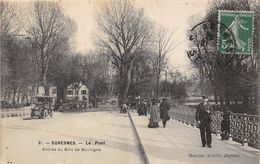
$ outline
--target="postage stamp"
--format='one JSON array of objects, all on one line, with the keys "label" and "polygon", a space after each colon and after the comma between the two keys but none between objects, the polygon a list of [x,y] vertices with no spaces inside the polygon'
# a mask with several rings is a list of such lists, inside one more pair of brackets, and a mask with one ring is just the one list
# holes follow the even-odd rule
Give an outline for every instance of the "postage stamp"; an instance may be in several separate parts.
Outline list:
[{"label": "postage stamp", "polygon": [[231,52],[237,54],[245,55],[249,55],[253,53],[253,44],[254,22],[254,12],[250,11],[235,11],[223,10],[219,10],[219,14],[218,20],[219,18],[218,37],[218,51],[223,54],[227,54]]}]

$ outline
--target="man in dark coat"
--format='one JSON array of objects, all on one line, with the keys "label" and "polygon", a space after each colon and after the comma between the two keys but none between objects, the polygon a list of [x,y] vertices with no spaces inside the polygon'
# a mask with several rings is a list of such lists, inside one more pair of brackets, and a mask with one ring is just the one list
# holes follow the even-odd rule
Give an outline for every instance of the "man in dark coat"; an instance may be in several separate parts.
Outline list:
[{"label": "man in dark coat", "polygon": [[137,103],[137,111],[139,116],[142,114],[141,111],[142,113],[141,108],[141,102],[139,100]]},{"label": "man in dark coat", "polygon": [[230,118],[231,112],[229,111],[225,111],[223,115],[223,120],[221,122],[221,139],[223,140],[227,140],[229,139],[230,129]]},{"label": "man in dark coat", "polygon": [[166,123],[170,118],[168,114],[169,109],[169,105],[166,99],[164,98],[161,104],[160,105],[160,117],[162,120],[163,126],[165,129]]},{"label": "man in dark coat", "polygon": [[202,146],[203,148],[207,144],[208,147],[211,147],[212,138],[211,135],[211,125],[212,119],[211,115],[212,109],[211,105],[208,102],[208,98],[206,96],[202,96],[202,102],[197,106],[196,115],[196,120],[199,125],[201,138]]},{"label": "man in dark coat", "polygon": [[145,99],[143,99],[143,101],[141,103],[141,107],[142,115],[148,116],[147,115],[147,104]]}]

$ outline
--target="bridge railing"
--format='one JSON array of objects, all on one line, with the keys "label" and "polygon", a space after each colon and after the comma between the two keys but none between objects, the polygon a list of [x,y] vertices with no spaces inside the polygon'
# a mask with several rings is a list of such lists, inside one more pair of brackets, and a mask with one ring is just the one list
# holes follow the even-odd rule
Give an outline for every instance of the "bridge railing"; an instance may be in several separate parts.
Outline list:
[{"label": "bridge railing", "polygon": [[[260,125],[259,116],[257,115],[249,115],[245,114],[231,113],[230,122],[230,138],[242,144],[242,145],[247,144],[250,146],[254,147],[259,149],[260,143],[259,144],[260,130]],[[174,108],[169,111],[169,114],[171,118],[180,122],[196,127],[198,127],[198,126],[195,119],[196,111],[195,109],[180,109]],[[212,124],[212,132],[216,134],[217,135],[221,134],[221,122],[223,119],[223,112],[215,111],[212,114],[213,123]]]}]

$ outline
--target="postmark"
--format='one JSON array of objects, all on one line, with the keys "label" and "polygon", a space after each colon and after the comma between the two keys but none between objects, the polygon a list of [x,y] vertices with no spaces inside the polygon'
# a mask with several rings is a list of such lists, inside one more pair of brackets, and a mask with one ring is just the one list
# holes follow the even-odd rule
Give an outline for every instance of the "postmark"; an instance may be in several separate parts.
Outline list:
[{"label": "postmark", "polygon": [[[218,42],[217,47],[219,52],[223,54],[227,54],[231,52],[237,54],[245,55],[249,55],[253,53],[253,44],[254,22],[254,12],[252,11],[235,11],[223,10],[219,10],[218,17],[219,21],[218,26]],[[230,35],[232,32],[232,36]]]},{"label": "postmark", "polygon": [[[201,45],[202,49],[198,50],[196,46],[191,50],[186,52],[188,56],[191,60],[191,61],[197,64],[205,64],[207,61],[209,65],[213,65],[214,62],[212,60],[208,60],[211,58],[203,58],[201,52],[204,51],[204,53],[210,56],[214,56],[215,51],[214,51],[216,47],[218,47],[218,43],[217,45],[214,42],[214,33],[212,30],[212,22],[211,22],[207,20],[198,23],[190,30],[191,32],[189,39],[190,41],[194,41],[194,36],[196,32],[194,34],[194,31],[200,31],[203,37],[200,38],[200,40],[196,40],[197,44]],[[236,43],[235,37],[232,31],[225,26],[227,25],[219,23],[219,27],[221,31],[225,31],[225,32],[222,37],[227,40],[226,41],[226,42],[229,46],[225,50],[224,54],[229,54],[230,56],[228,60],[222,61],[216,60],[217,64],[222,67],[229,64],[233,59],[235,57]]]}]

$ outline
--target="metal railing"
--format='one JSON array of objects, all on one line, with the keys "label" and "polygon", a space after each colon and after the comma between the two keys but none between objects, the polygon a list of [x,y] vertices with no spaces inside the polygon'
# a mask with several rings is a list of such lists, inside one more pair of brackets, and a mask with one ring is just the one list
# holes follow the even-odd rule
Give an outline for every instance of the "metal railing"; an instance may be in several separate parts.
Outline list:
[{"label": "metal railing", "polygon": [[[260,143],[259,144],[260,130],[260,125],[259,116],[257,115],[249,115],[245,114],[231,113],[230,120],[230,136],[233,140],[238,142],[242,144],[242,145],[247,144],[250,146],[254,147],[259,149]],[[195,109],[180,109],[174,108],[169,111],[169,114],[171,118],[180,122],[196,127],[198,127],[198,126],[195,119],[196,111]],[[221,134],[221,122],[223,119],[223,112],[215,111],[212,114],[213,123],[212,124],[212,132],[216,134],[216,135]]]}]

